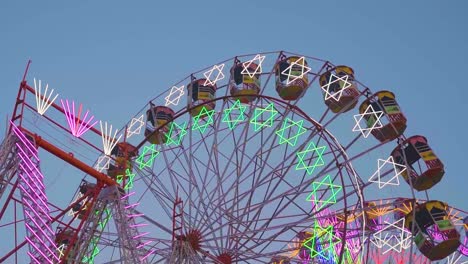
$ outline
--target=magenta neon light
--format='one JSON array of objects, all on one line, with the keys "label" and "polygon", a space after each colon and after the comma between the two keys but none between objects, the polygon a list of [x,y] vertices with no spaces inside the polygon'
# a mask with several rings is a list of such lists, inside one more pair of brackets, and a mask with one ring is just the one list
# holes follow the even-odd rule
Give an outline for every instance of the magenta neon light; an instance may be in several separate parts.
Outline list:
[{"label": "magenta neon light", "polygon": [[[38,187],[34,180],[29,177],[29,178],[34,184],[37,188],[36,189],[31,186],[26,180],[27,179],[23,178],[25,176],[20,176],[31,189],[33,189],[34,192],[38,198],[39,199],[40,199],[44,206],[48,208],[46,202],[42,200],[41,196],[34,191],[34,190],[38,190],[40,193],[41,194],[45,197],[45,193]],[[22,172],[24,173],[20,173],[20,175],[25,174],[29,174],[25,171]],[[20,166],[24,171],[24,168],[22,164],[20,162]]]},{"label": "magenta neon light", "polygon": [[53,262],[49,259],[48,258],[43,251],[42,251],[27,237],[25,237],[25,238],[32,247],[40,254],[50,263],[53,264]]},{"label": "magenta neon light", "polygon": [[[23,163],[26,164],[29,169],[29,170],[36,180],[41,186],[39,187],[45,188],[45,187],[42,182],[42,179],[38,178],[35,174],[37,174],[33,171],[32,171],[28,163],[23,161]],[[21,159],[23,159],[22,154],[18,152],[18,157],[19,155]],[[35,165],[34,168],[36,168]],[[26,172],[28,171],[26,170],[25,170]],[[31,163],[32,165],[32,162]]]},{"label": "magenta neon light", "polygon": [[[54,233],[53,232],[49,226],[45,223],[41,217],[41,216],[36,214],[36,217],[37,215],[39,220],[42,224],[43,225],[39,225],[29,213],[25,210],[25,212],[33,223],[38,227],[43,234],[47,236],[48,234],[40,227],[45,227],[46,229],[52,233]],[[51,239],[49,242],[53,243],[52,242]],[[24,201],[24,202],[28,203],[25,201]]]},{"label": "magenta neon light", "polygon": [[27,253],[35,262],[36,263],[40,264],[40,263],[33,255],[33,254],[28,251]]},{"label": "magenta neon light", "polygon": [[129,218],[143,216],[145,215],[143,214],[130,214],[126,216]]},{"label": "magenta neon light", "polygon": [[[25,163],[29,166],[28,167],[35,177],[39,181],[43,179],[44,177],[38,168],[36,167],[34,162],[30,159],[25,151],[18,145],[18,149],[19,148],[21,152],[18,152],[18,154],[23,161]],[[30,167],[32,166],[33,168]],[[38,174],[39,176],[36,175]]]},{"label": "magenta neon light", "polygon": [[[37,153],[37,151],[33,151],[29,146],[30,144],[32,147],[32,145],[26,138],[22,132],[10,121],[13,127],[13,130],[14,132],[20,140],[32,154],[38,161],[39,159],[40,158],[36,155]],[[29,144],[28,146],[27,142],[26,144],[27,141]],[[23,138],[24,136],[24,140]]]},{"label": "magenta neon light", "polygon": [[155,250],[150,251],[147,255],[143,256],[145,257],[140,258],[140,261],[142,261],[149,257],[149,256],[155,252]]},{"label": "magenta neon light", "polygon": [[49,210],[49,209],[42,199],[41,200],[39,196],[36,192],[32,187],[21,175],[23,173],[20,173],[20,176],[26,185],[28,185],[34,194],[38,197],[39,197],[38,200],[40,200],[43,204],[44,205],[40,205],[26,189],[21,185],[19,185],[20,187],[29,197],[40,209],[46,209],[48,210],[43,210],[44,213],[48,214]]},{"label": "magenta neon light", "polygon": [[131,193],[125,195],[121,197],[121,201],[122,200],[134,194],[135,194],[135,192],[131,192]]},{"label": "magenta neon light", "polygon": [[135,207],[139,205],[141,203],[137,203],[123,207],[126,209]]},{"label": "magenta neon light", "polygon": [[136,247],[138,249],[139,249],[153,242],[155,242],[151,240],[151,241],[146,242],[141,244]]},{"label": "magenta neon light", "polygon": [[147,232],[143,233],[133,237],[133,239],[137,239],[138,238],[149,234],[151,232]]},{"label": "magenta neon light", "polygon": [[82,120],[81,119],[81,115],[83,106],[81,103],[79,106],[78,115],[76,115],[75,110],[75,105],[73,100],[71,109],[67,98],[66,103],[66,108],[63,99],[61,102],[71,132],[73,136],[78,137],[82,136],[86,132],[90,129],[95,126],[98,121],[93,122],[94,116],[91,116],[88,120],[89,110],[87,110]]},{"label": "magenta neon light", "polygon": [[[35,201],[34,200],[30,194],[25,190],[23,186],[19,185],[18,185],[21,190],[26,193],[30,200],[33,200],[35,205],[41,209],[42,211],[43,212],[44,212],[43,208]],[[31,207],[31,210],[35,211],[37,215],[37,211],[27,202],[27,200],[22,201],[26,203]]]},{"label": "magenta neon light", "polygon": [[150,224],[142,223],[140,224],[136,224],[128,226],[130,227],[142,227],[147,226]]},{"label": "magenta neon light", "polygon": [[45,246],[47,244],[36,234],[36,232],[26,223],[25,225],[30,232],[43,244],[41,245],[44,245],[50,253],[52,256],[58,260],[60,259],[56,256],[54,251],[49,248],[50,247]]}]

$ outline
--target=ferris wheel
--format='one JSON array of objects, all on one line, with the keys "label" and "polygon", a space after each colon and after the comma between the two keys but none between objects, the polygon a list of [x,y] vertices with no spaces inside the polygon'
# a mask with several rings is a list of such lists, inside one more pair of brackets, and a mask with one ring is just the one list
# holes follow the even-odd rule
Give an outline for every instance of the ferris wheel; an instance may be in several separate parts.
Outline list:
[{"label": "ferris wheel", "polygon": [[[192,263],[430,263],[437,260],[446,263],[463,263],[468,260],[468,213],[440,201],[430,199],[430,189],[444,178],[444,164],[423,135],[405,136],[406,127],[411,125],[393,92],[387,90],[373,91],[357,80],[353,68],[308,56],[281,51],[237,56],[192,73],[152,99],[119,130],[106,121],[99,121],[82,105],[59,95],[36,79],[30,84],[23,77],[8,132],[1,146],[0,203],[0,236],[11,237],[0,249],[0,263]],[[73,175],[60,175],[55,181],[68,177],[57,192],[50,188],[42,157],[46,152],[73,169]]]}]

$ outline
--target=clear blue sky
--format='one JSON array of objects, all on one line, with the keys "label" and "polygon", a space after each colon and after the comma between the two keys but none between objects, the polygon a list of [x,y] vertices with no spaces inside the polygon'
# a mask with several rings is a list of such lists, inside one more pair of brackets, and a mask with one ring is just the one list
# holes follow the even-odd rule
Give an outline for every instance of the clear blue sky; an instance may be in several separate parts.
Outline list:
[{"label": "clear blue sky", "polygon": [[441,183],[430,191],[430,197],[443,200],[460,209],[468,210],[468,175],[466,166],[468,89],[465,75],[468,70],[468,1],[461,1],[289,1],[211,1],[9,1],[0,1],[0,113],[3,117],[11,113],[17,91],[27,60],[33,61],[29,78],[36,77],[46,81],[63,95],[81,102],[90,108],[99,119],[110,120],[119,127],[155,95],[192,72],[234,55],[275,50],[285,50],[330,60],[336,64],[351,65],[359,74],[358,79],[374,90],[388,89],[394,92],[409,121],[407,135],[418,134],[425,135],[433,148],[446,165],[446,173]]}]

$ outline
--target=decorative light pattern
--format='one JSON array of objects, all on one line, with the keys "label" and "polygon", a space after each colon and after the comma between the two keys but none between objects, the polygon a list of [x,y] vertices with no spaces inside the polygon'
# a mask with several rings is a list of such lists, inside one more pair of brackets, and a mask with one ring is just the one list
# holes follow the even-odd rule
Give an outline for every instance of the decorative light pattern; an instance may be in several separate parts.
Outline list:
[{"label": "decorative light pattern", "polygon": [[[254,112],[254,114],[251,120],[250,119],[250,123],[254,125],[254,130],[257,131],[264,128],[265,127],[269,127],[273,126],[274,119],[277,114],[278,116],[278,112],[275,108],[274,104],[270,103],[267,107],[263,108],[256,108]],[[263,115],[264,113],[268,113],[270,115],[265,119],[263,119]]]},{"label": "decorative light pattern", "polygon": [[[143,150],[139,157],[137,158],[135,162],[139,165],[139,169],[142,169],[146,167],[152,167],[154,160],[159,154],[160,153],[157,149],[156,151],[156,144],[153,144],[148,147],[149,146],[144,146]],[[145,160],[145,158],[148,152],[150,152],[150,154],[149,158]]]},{"label": "decorative light pattern", "polygon": [[143,113],[140,117],[136,118],[132,118],[130,125],[127,128],[127,138],[129,138],[134,135],[139,135],[141,132],[141,130],[144,125],[144,117]]},{"label": "decorative light pattern", "polygon": [[330,260],[334,254],[334,246],[339,243],[340,239],[335,237],[333,227],[331,225],[324,228],[320,226],[317,222],[315,222],[313,232],[311,233],[311,237],[304,242],[303,246],[310,250],[310,257],[313,258],[317,257],[322,258],[326,260]]},{"label": "decorative light pattern", "polygon": [[214,123],[213,116],[216,110],[208,110],[204,105],[199,113],[199,114],[193,117],[193,121],[192,130],[198,130],[202,133],[206,132],[207,127]]},{"label": "decorative light pattern", "polygon": [[128,190],[132,188],[133,188],[134,179],[135,175],[135,173],[132,173],[130,169],[126,169],[125,174],[125,175],[117,175],[116,180],[117,183],[121,184],[123,181],[124,176],[128,177],[127,178],[127,181],[124,187],[124,190]]},{"label": "decorative light pattern", "polygon": [[[261,56],[260,54],[257,54],[254,58],[248,61],[242,63],[243,69],[241,72],[241,74],[248,74],[250,78],[253,78],[255,75],[263,73],[262,72],[262,64],[265,58],[265,56]],[[253,72],[248,68],[252,65],[252,63],[258,64],[257,65],[257,66]]]},{"label": "decorative light pattern", "polygon": [[[288,85],[295,81],[304,77],[307,73],[311,71],[311,67],[306,66],[305,59],[304,57],[300,57],[300,58],[293,62],[284,70],[280,73],[287,76],[287,85]],[[294,65],[299,65],[301,70],[299,75],[297,75],[297,69]]]},{"label": "decorative light pattern", "polygon": [[116,130],[115,130],[113,135],[112,136],[113,130],[113,128],[111,124],[108,128],[108,126],[107,122],[104,122],[104,129],[103,126],[102,121],[100,121],[100,125],[101,131],[102,137],[101,135],[103,145],[104,153],[104,154],[109,155],[111,155],[112,150],[117,144],[120,140],[122,136],[121,134],[117,139],[117,135],[118,131]]},{"label": "decorative light pattern", "polygon": [[184,85],[183,85],[179,87],[175,86],[172,87],[170,92],[168,96],[165,97],[165,106],[167,106],[171,104],[175,106],[177,106],[179,103],[181,97],[185,94],[184,89]]},{"label": "decorative light pattern", "polygon": [[[98,243],[100,239],[100,236],[95,236],[91,239],[90,246],[92,249],[92,254],[88,256],[84,256],[81,261],[84,263],[89,263],[93,264],[94,262],[95,257],[100,253],[100,251],[98,247]],[[98,227],[102,232],[105,228],[112,215],[111,216],[111,212],[109,208],[106,208],[101,212],[105,215],[103,219],[101,219],[98,223]],[[95,216],[98,216],[100,213],[100,211],[95,211]]]},{"label": "decorative light pattern", "polygon": [[[222,71],[225,65],[223,64],[219,64],[221,65],[214,65],[210,70],[205,72],[204,75],[206,79],[204,83],[205,87],[207,85],[216,85],[217,82],[221,80],[225,77]],[[217,71],[216,76],[214,79],[211,79],[211,76],[214,74],[212,73],[216,70]]]},{"label": "decorative light pattern", "polygon": [[[222,122],[227,123],[229,128],[232,130],[240,123],[244,121],[246,118],[245,112],[247,108],[247,106],[241,105],[240,100],[236,100],[236,101],[231,107],[224,109],[224,115],[222,121]],[[234,119],[230,117],[235,116],[237,117]],[[233,113],[233,111],[237,112],[239,113]]]},{"label": "decorative light pattern", "polygon": [[[320,182],[315,182],[315,180],[312,184],[312,191],[306,199],[308,201],[312,202],[318,206],[319,207],[314,210],[319,210],[328,204],[335,204],[336,202],[336,197],[338,193],[342,190],[342,186],[333,184],[333,182],[330,175],[326,175]],[[322,194],[323,192],[327,192],[330,191],[331,193],[324,201],[322,198]],[[320,190],[320,194],[316,193]]]},{"label": "decorative light pattern", "polygon": [[38,86],[34,77],[34,87],[36,100],[37,112],[41,115],[43,115],[54,102],[57,98],[59,94],[56,94],[54,98],[51,101],[50,99],[54,93],[54,89],[51,90],[49,94],[48,93],[48,84],[46,84],[46,87],[44,93],[42,94],[41,84],[41,80],[39,80]]},{"label": "decorative light pattern", "polygon": [[177,146],[181,144],[183,138],[187,133],[186,127],[188,122],[184,122],[184,123],[180,125],[175,122],[171,122],[171,125],[168,133],[165,134],[167,141],[166,140],[166,145],[168,145],[173,144]]},{"label": "decorative light pattern", "polygon": [[75,104],[73,100],[71,104],[71,108],[68,100],[61,100],[61,103],[71,132],[73,136],[77,137],[77,138],[81,136],[95,125],[96,125],[97,121],[93,122],[94,116],[91,116],[88,120],[89,110],[87,110],[83,118],[81,120],[81,116],[83,109],[82,103],[80,104],[78,109],[78,113],[76,115],[75,108]]},{"label": "decorative light pattern", "polygon": [[[326,146],[318,147],[316,146],[314,142],[311,141],[307,146],[305,150],[297,152],[296,154],[298,158],[298,162],[296,166],[296,170],[298,170],[305,169],[310,176],[316,168],[324,165],[325,164],[322,156],[325,150],[326,150]],[[316,155],[315,161],[313,163],[311,162],[312,160],[315,155]],[[310,156],[311,157],[306,159],[306,156]]]},{"label": "decorative light pattern", "polygon": [[[354,115],[354,117],[356,124],[353,128],[352,130],[353,132],[360,131],[365,139],[366,138],[367,138],[374,129],[382,128],[383,126],[380,120],[380,118],[384,115],[383,111],[375,111],[372,105],[370,104],[366,109],[364,113],[362,114]],[[365,124],[362,128],[361,126],[361,122],[364,118],[366,116],[370,116],[368,119],[367,124]]]},{"label": "decorative light pattern", "polygon": [[103,155],[99,157],[97,162],[95,166],[94,167],[97,171],[101,172],[105,170],[109,169],[110,165],[110,157],[106,155]]},{"label": "decorative light pattern", "polygon": [[375,241],[371,240],[371,241],[376,247],[381,248],[387,245],[387,249],[382,253],[385,254],[389,252],[389,251],[393,250],[397,252],[401,252],[405,248],[404,246],[407,242],[407,240],[411,240],[412,236],[410,232],[406,230],[404,226],[405,218],[402,218],[392,223],[385,221],[386,226],[372,235]]},{"label": "decorative light pattern", "polygon": [[[406,172],[406,166],[404,166],[394,162],[393,156],[390,156],[387,160],[379,159],[378,160],[378,167],[376,172],[369,178],[368,182],[378,183],[379,189],[381,189],[387,185],[393,185],[397,186],[400,184],[399,181],[399,177],[405,170]],[[394,173],[392,177],[387,181],[382,181],[381,178],[381,174],[382,168],[387,164],[389,164],[393,166]],[[400,168],[400,172],[399,170],[398,168]]]},{"label": "decorative light pattern", "polygon": [[[303,124],[304,120],[297,121],[297,122],[289,118],[286,118],[283,123],[281,128],[275,132],[278,135],[279,139],[279,144],[287,143],[291,146],[295,146],[297,143],[299,136],[300,136],[308,131],[303,126]],[[289,135],[294,134],[291,136]]]},{"label": "decorative light pattern", "polygon": [[[329,81],[323,86],[320,88],[324,91],[325,95],[325,100],[333,99],[338,102],[341,98],[344,90],[349,88],[353,85],[348,81],[349,76],[347,75],[341,76],[337,76],[332,73],[330,76]],[[337,82],[340,86],[340,89],[335,92],[329,90],[334,88],[330,87]],[[342,88],[340,82],[341,80],[343,83]]]}]

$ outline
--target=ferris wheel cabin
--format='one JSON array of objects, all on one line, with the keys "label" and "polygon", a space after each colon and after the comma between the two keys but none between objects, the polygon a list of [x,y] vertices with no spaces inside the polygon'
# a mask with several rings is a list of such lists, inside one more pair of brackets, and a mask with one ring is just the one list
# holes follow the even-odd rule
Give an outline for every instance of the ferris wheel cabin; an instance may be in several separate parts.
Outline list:
[{"label": "ferris wheel cabin", "polygon": [[[150,143],[159,145],[167,142],[166,134],[169,129],[170,123],[173,119],[175,114],[174,110],[166,106],[155,106],[146,111],[147,120],[146,123],[145,135]],[[155,129],[159,127],[160,127],[156,132]]]},{"label": "ferris wheel cabin", "polygon": [[303,95],[307,88],[309,84],[308,78],[307,74],[304,74],[304,67],[307,67],[307,61],[302,57],[292,56],[279,61],[275,66],[276,86],[276,90],[278,94],[282,99],[287,100],[295,100],[299,99]]},{"label": "ferris wheel cabin", "polygon": [[[334,113],[342,112],[346,112],[354,108],[358,102],[358,98],[360,94],[356,86],[354,76],[354,70],[350,67],[341,65],[329,70],[322,74],[319,79],[320,85],[323,93],[325,97],[325,103],[330,110]],[[322,90],[325,89],[326,93]]]},{"label": "ferris wheel cabin", "polygon": [[192,116],[197,116],[202,110],[204,107],[208,111],[214,110],[216,103],[212,100],[216,98],[216,92],[217,88],[216,84],[212,84],[208,79],[196,79],[187,85],[188,94],[191,95],[192,102],[189,106],[194,107],[190,112]]},{"label": "ferris wheel cabin", "polygon": [[406,117],[402,113],[393,93],[389,91],[379,91],[370,98],[366,100],[360,105],[359,112],[366,119],[368,128],[373,128],[377,120],[374,114],[368,112],[369,106],[371,106],[374,113],[382,111],[384,115],[379,119],[382,124],[381,128],[376,127],[370,131],[372,135],[381,142],[391,141],[402,135],[406,129],[407,125],[406,126],[407,121]]},{"label": "ferris wheel cabin", "polygon": [[230,70],[232,78],[230,84],[230,92],[233,97],[237,99],[242,103],[247,103],[255,101],[261,89],[260,73],[259,68],[260,66],[252,62],[251,62],[246,66],[242,63],[238,62]]},{"label": "ferris wheel cabin", "polygon": [[[443,163],[440,160],[429,146],[425,137],[417,135],[418,136],[413,136],[407,139],[394,149],[391,154],[396,162],[402,165],[410,167],[401,173],[407,183],[411,185],[415,190],[420,191],[426,190],[431,188],[441,180],[445,172]],[[426,170],[420,173],[416,171],[413,165],[421,159],[423,160],[423,166],[416,166],[419,167],[426,167]],[[404,168],[401,167],[396,169],[400,171]],[[410,173],[408,176],[408,169]]]},{"label": "ferris wheel cabin", "polygon": [[436,260],[440,260],[445,258],[457,250],[460,245],[460,235],[450,220],[447,211],[447,204],[439,201],[433,200],[418,205],[412,210],[416,210],[407,214],[405,218],[405,226],[408,230],[412,229],[413,222],[415,222],[415,226],[412,232],[416,246],[418,247],[422,254],[432,261]]}]

